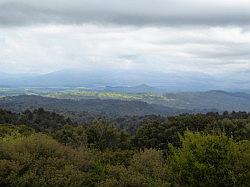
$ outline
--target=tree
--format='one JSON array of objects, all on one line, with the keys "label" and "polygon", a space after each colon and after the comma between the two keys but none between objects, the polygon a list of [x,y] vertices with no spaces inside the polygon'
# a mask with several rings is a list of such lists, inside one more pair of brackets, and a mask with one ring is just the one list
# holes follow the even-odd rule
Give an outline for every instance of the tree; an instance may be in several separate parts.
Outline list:
[{"label": "tree", "polygon": [[194,133],[187,131],[181,140],[182,144],[181,148],[175,148],[170,145],[171,149],[171,154],[169,161],[170,166],[173,173],[172,177],[174,182],[180,185],[187,186],[246,186],[250,184],[250,141],[244,141],[236,142],[232,139],[223,134],[221,135],[207,135],[200,133]]},{"label": "tree", "polygon": [[27,137],[21,137],[7,141],[0,141],[0,186],[84,186],[93,184],[91,170],[94,165],[93,160],[93,155],[86,150],[75,150],[69,147],[65,147],[46,135],[34,134]]},{"label": "tree", "polygon": [[90,147],[95,148],[102,150],[107,149],[124,148],[128,148],[130,145],[130,137],[125,133],[121,131],[113,125],[106,121],[98,120],[100,121],[95,121],[93,124],[88,127],[86,133],[87,133],[88,141]]},{"label": "tree", "polygon": [[78,127],[70,126],[66,126],[61,129],[56,131],[51,134],[57,141],[65,145],[66,146],[71,146],[75,148],[80,147],[86,147],[87,145],[87,140],[86,127],[84,126],[76,126]]},{"label": "tree", "polygon": [[35,130],[31,128],[24,125],[0,125],[0,139],[2,139],[10,136],[14,136],[18,134],[21,136],[29,136],[34,133],[35,133]]},{"label": "tree", "polygon": [[151,149],[147,149],[135,154],[130,161],[128,166],[126,167],[123,165],[108,165],[106,171],[107,175],[107,179],[101,182],[101,186],[158,186],[171,186],[168,182],[168,171],[167,166],[162,156],[162,152]]}]

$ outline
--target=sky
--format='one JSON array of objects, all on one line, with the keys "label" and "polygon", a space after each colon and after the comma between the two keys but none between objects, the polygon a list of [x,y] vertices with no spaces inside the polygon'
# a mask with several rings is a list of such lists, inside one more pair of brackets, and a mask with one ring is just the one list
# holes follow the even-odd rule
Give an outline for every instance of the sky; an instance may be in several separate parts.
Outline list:
[{"label": "sky", "polygon": [[90,70],[101,71],[106,69],[113,70],[128,70],[170,72],[197,72],[215,76],[233,76],[238,77],[247,76],[250,71],[250,0],[244,0],[125,0],[23,0],[0,0],[0,72],[15,73],[46,73],[66,69]]}]

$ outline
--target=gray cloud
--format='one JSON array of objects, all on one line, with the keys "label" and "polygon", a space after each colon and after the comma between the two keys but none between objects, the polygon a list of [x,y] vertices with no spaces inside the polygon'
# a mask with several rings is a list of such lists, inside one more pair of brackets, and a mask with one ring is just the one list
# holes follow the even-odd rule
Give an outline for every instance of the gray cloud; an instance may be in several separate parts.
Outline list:
[{"label": "gray cloud", "polygon": [[65,0],[45,0],[41,1],[27,0],[0,0],[0,25],[5,26],[31,25],[36,24],[58,23],[63,24],[80,24],[89,23],[129,25],[164,25],[162,26],[171,25],[250,25],[250,2],[246,0],[221,0],[220,2],[213,0],[138,0],[90,0],[73,0],[69,1]]},{"label": "gray cloud", "polygon": [[250,0],[244,0],[125,0],[17,0],[0,0],[0,70],[5,72],[28,73],[45,73],[62,69],[92,69],[99,71],[104,69],[115,70],[123,69],[137,71],[180,72],[187,71],[191,72],[195,71],[213,76],[235,77],[241,80],[249,75],[250,69]]},{"label": "gray cloud", "polygon": [[144,27],[138,28],[132,27],[106,26],[90,24],[83,25],[50,25],[10,28],[0,29],[0,69],[7,72],[11,71],[20,72],[49,72],[58,70],[71,68],[82,69],[95,69],[98,71],[102,69],[119,69],[142,70],[150,70],[167,72],[186,71],[195,71],[212,74],[229,74],[236,71],[238,72],[250,70],[249,52],[250,50],[250,32],[242,32],[241,27],[226,27],[198,28],[194,29],[190,28],[185,28],[181,29],[172,27]]},{"label": "gray cloud", "polygon": [[[250,59],[250,52],[249,54],[250,48],[250,43],[245,44],[241,44],[235,43],[231,45],[228,45],[226,41],[225,44],[218,44],[214,43],[210,48],[202,50],[203,49],[197,49],[194,51],[190,53],[192,53],[198,57],[216,59],[223,59],[224,61],[224,63],[228,63],[228,60],[236,60],[236,62],[237,62],[243,59]],[[207,44],[210,45],[212,44]]]}]

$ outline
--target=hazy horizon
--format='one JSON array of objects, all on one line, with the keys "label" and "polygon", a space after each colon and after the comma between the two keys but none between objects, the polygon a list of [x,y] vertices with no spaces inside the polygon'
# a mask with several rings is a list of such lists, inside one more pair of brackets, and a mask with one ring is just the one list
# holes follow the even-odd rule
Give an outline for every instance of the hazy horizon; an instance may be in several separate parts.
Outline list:
[{"label": "hazy horizon", "polygon": [[[27,0],[0,0],[0,51],[0,80],[2,85],[6,80],[3,73],[11,74],[17,77],[43,75],[62,71],[95,72],[92,74],[102,74],[103,72],[113,74],[119,72],[123,79],[130,79],[137,84],[150,84],[153,80],[153,86],[157,81],[167,85],[169,81],[173,84],[187,84],[178,80],[182,79],[195,84],[192,85],[206,90],[206,82],[211,85],[215,84],[210,88],[227,89],[250,89],[250,52],[250,3],[246,0],[223,0],[219,2],[214,0],[160,0],[148,1],[144,0],[132,1],[106,0],[105,5],[99,0],[86,1],[75,0],[69,1],[63,0],[59,2],[46,0],[41,2]],[[146,71],[150,77],[141,78]],[[135,76],[141,77],[136,81]],[[146,81],[151,77],[152,81]],[[203,81],[203,86],[199,83]]]}]

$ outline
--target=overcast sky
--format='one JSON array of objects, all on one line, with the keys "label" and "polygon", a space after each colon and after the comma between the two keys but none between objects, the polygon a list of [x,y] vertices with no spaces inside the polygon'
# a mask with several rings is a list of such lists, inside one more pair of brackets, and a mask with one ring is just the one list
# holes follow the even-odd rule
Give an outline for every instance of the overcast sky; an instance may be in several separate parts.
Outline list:
[{"label": "overcast sky", "polygon": [[250,72],[250,0],[244,0],[41,0],[0,0],[0,71],[16,73],[45,73],[65,69],[93,69],[97,70],[114,69],[120,69],[171,72],[185,71],[205,73],[211,75],[239,75],[243,72]]}]

